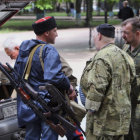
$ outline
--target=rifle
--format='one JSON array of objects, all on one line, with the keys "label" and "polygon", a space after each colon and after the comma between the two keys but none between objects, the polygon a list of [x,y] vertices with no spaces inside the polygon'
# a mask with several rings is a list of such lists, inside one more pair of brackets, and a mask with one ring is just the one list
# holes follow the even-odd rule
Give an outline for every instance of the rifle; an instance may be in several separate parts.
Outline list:
[{"label": "rifle", "polygon": [[84,130],[81,128],[80,123],[76,118],[74,113],[70,106],[68,104],[66,98],[65,100],[65,96],[53,85],[51,84],[47,84],[44,86],[40,86],[40,89],[45,89],[51,94],[55,101],[56,100],[57,100],[58,104],[62,104],[62,110],[65,110],[63,111],[67,113],[65,114],[69,114],[68,115],[74,122],[77,126],[82,132],[84,135],[85,136],[86,136]]},{"label": "rifle", "polygon": [[[62,106],[62,104],[61,103],[56,106],[50,107],[47,102],[38,94],[38,92],[33,89],[25,80],[21,78],[17,72],[7,63],[6,64],[8,68],[7,68],[0,63],[0,69],[5,75],[9,80],[11,84],[18,94],[20,94],[21,97],[23,102],[27,105],[37,114],[39,118],[46,122],[52,129],[62,137],[66,134],[67,130],[68,131],[72,132],[76,130],[76,126],[71,123],[63,117],[57,113],[59,112],[59,111]],[[50,118],[50,115],[55,119],[59,120],[59,123],[57,124],[48,119],[48,115]],[[35,105],[34,100],[38,102],[42,107],[39,107],[36,103]],[[57,102],[58,98],[56,101]],[[16,78],[15,76],[16,74]]]}]

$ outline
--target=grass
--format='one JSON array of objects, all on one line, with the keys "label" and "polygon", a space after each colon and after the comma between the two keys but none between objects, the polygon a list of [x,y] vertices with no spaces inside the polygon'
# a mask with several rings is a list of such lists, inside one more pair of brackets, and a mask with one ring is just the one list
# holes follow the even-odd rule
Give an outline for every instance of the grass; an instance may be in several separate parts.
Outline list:
[{"label": "grass", "polygon": [[[32,23],[36,20],[31,19],[25,20],[22,19],[18,20],[11,19],[2,26],[0,28],[0,33],[4,32],[8,33],[6,32],[12,32],[15,31],[13,32],[17,31],[15,32],[21,31],[25,31],[32,30]],[[58,27],[58,29],[74,28],[79,28],[86,27],[85,24],[85,20],[81,20],[81,21],[78,25],[76,21],[77,20],[64,20],[60,19],[62,20],[56,20]],[[104,18],[101,20],[96,20],[96,22],[94,18],[92,22],[91,21],[91,26],[95,27],[96,26],[100,24],[104,23]],[[121,21],[118,19],[110,19],[109,18],[108,23],[113,25],[120,24]]]},{"label": "grass", "polygon": [[[47,14],[47,11],[45,15],[48,16],[67,16],[67,13],[65,12],[50,12],[52,13],[48,12]],[[92,14],[93,16],[97,16],[97,12],[95,11],[93,11]],[[86,12],[81,12],[81,16],[86,16]],[[101,11],[100,14],[100,16],[104,16],[104,11]],[[117,12],[114,12],[114,15],[117,15]],[[108,14],[109,16],[109,13]]]},{"label": "grass", "polygon": [[23,31],[32,30],[32,26],[31,26],[34,21],[35,20],[14,20],[12,19],[7,22],[1,27],[0,28],[0,32],[7,32],[10,31],[8,32],[17,31]]},{"label": "grass", "polygon": [[[64,11],[60,12],[46,11],[45,14],[45,16],[56,16],[54,17],[59,16],[63,16],[61,17],[66,16],[67,16],[67,13]],[[24,13],[21,12],[18,14],[24,16],[29,15],[34,15],[35,17],[35,13],[30,13],[32,12],[28,13]],[[97,11],[93,11],[92,14],[93,16],[97,16],[98,11],[97,13]],[[86,16],[86,12],[82,11],[81,12],[81,16]],[[98,16],[104,16],[104,11],[100,11],[100,15]],[[116,15],[117,15],[118,12],[113,12],[115,16]],[[109,16],[109,13],[108,14]]]}]

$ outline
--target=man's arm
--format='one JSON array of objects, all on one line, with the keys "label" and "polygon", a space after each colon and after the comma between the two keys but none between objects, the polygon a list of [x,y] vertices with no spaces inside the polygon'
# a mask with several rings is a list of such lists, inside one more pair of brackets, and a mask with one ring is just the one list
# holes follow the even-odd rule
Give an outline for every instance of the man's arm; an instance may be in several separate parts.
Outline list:
[{"label": "man's arm", "polygon": [[[62,71],[62,67],[60,59],[58,52],[54,49],[50,49],[52,50],[47,50],[46,53],[45,58],[43,58],[44,60],[44,79],[45,81],[54,85],[58,88],[64,90],[69,90],[70,88],[70,84],[69,80]],[[50,52],[47,52],[48,51]]]},{"label": "man's arm", "polygon": [[96,60],[91,69],[89,70],[88,75],[88,91],[86,99],[86,109],[93,111],[98,111],[105,95],[107,89],[110,81],[111,80],[110,69],[108,64],[103,60],[99,59],[100,60]]},{"label": "man's arm", "polygon": [[73,71],[71,67],[70,66],[62,56],[60,56],[60,60],[62,65],[62,73],[63,71],[65,75],[69,78],[71,86],[70,85],[71,90],[71,94],[69,96],[70,99],[73,100],[76,98],[76,94],[75,89],[77,85],[77,78],[72,75]]}]

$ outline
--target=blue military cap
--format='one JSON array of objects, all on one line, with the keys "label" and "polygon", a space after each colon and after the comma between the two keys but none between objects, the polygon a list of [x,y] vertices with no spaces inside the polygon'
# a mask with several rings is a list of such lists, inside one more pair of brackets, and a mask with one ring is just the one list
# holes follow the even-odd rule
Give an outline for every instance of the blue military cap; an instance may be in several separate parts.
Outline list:
[{"label": "blue military cap", "polygon": [[116,37],[115,36],[115,27],[109,24],[105,23],[106,24],[102,24],[98,26],[96,27],[98,28],[96,28],[98,32],[105,36],[112,38]]}]

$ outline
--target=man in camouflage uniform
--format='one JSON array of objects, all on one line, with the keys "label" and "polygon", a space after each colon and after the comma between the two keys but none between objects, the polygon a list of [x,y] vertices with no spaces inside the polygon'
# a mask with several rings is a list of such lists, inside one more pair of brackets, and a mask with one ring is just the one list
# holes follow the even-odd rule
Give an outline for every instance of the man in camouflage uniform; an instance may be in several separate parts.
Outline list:
[{"label": "man in camouflage uniform", "polygon": [[106,24],[101,24],[94,30],[93,37],[96,48],[98,51],[96,55],[89,61],[88,61],[86,66],[83,72],[80,83],[81,83],[82,90],[86,95],[86,101],[85,106],[88,111],[87,113],[86,130],[86,136],[87,140],[123,140],[125,134],[128,134],[131,117],[131,103],[130,98],[131,84],[134,79],[135,75],[135,69],[133,59],[126,53],[117,47],[114,43],[114,39],[115,29],[112,25]]},{"label": "man in camouflage uniform", "polygon": [[[133,135],[134,135],[134,140],[140,140],[140,18],[136,17],[135,18],[131,18],[126,20],[122,23],[122,36],[126,42],[123,49],[124,50],[133,58],[135,64],[136,72],[136,80],[133,86],[132,91],[132,123],[131,123]],[[131,134],[129,132],[129,138],[130,138]],[[127,140],[128,140],[128,138],[126,139]],[[131,139],[132,140],[132,137]]]}]

